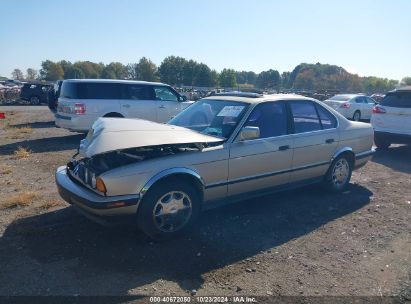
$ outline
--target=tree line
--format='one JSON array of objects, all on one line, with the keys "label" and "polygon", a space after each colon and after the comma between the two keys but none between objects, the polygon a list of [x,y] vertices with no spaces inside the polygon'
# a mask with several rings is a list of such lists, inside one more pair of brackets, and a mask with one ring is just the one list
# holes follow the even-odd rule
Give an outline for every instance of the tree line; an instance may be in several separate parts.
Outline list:
[{"label": "tree line", "polygon": [[[334,65],[316,63],[312,64],[302,63],[295,67],[293,71],[280,74],[276,69],[271,69],[257,73],[250,71],[236,71],[232,69],[226,68],[219,72],[210,68],[206,64],[197,62],[191,59],[187,59],[177,56],[167,56],[159,66],[144,56],[136,63],[123,64],[119,62],[112,62],[108,64],[83,61],[72,62],[64,60],[56,62],[46,60],[42,62],[40,71],[30,68],[26,72],[25,76],[20,69],[15,69],[12,73],[13,79],[40,80],[53,81],[63,79],[123,79],[153,81],[160,81],[175,86],[180,86],[246,88],[254,88],[274,90],[327,90],[331,89],[343,92],[365,92],[369,93],[380,92],[385,92],[396,87],[400,82],[395,80],[377,77],[363,77],[347,72],[344,68]],[[411,77],[405,77],[400,83],[404,85],[411,85]]]}]

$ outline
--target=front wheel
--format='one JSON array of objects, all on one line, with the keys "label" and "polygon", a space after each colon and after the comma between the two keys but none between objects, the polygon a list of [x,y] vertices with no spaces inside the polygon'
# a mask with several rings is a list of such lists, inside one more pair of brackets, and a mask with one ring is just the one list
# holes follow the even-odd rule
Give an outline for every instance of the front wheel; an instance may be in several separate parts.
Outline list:
[{"label": "front wheel", "polygon": [[145,234],[154,239],[159,240],[169,239],[187,232],[193,227],[199,217],[200,209],[200,196],[197,189],[189,183],[182,181],[177,181],[173,182],[165,181],[154,185],[144,197],[137,215],[137,222],[139,227]]},{"label": "front wheel", "polygon": [[349,158],[343,155],[335,159],[332,163],[328,171],[326,176],[325,185],[327,189],[333,192],[341,192],[345,190],[349,183],[352,173],[352,164]]}]

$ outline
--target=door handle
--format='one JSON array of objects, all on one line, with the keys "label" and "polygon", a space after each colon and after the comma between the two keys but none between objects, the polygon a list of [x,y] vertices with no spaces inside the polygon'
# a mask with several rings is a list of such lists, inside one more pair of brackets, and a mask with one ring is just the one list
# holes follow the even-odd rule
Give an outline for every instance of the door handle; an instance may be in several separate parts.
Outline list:
[{"label": "door handle", "polygon": [[284,151],[290,149],[290,146],[288,145],[283,145],[285,146],[280,146],[279,149],[279,151]]},{"label": "door handle", "polygon": [[130,105],[128,104],[123,104],[125,105],[121,105],[126,108],[130,108]]},{"label": "door handle", "polygon": [[159,106],[160,109],[164,109],[167,108],[163,105]]},{"label": "door handle", "polygon": [[334,142],[336,140],[332,139],[327,139],[325,142],[328,144],[330,144]]}]

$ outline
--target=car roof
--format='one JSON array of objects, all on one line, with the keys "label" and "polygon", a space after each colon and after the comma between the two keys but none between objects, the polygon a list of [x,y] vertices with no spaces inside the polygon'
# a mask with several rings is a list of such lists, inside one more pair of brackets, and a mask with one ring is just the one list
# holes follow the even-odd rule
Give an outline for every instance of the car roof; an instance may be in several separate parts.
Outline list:
[{"label": "car roof", "polygon": [[345,97],[348,99],[349,99],[359,96],[364,96],[366,95],[358,94],[337,94],[333,96],[330,99],[336,96]]},{"label": "car roof", "polygon": [[85,83],[118,83],[133,84],[150,85],[169,86],[169,85],[163,83],[157,82],[138,81],[136,80],[128,80],[108,79],[66,79],[65,82]]},{"label": "car roof", "polygon": [[390,91],[390,93],[397,92],[405,92],[403,91],[407,92],[411,91],[411,86],[403,86],[405,87],[401,87],[396,89],[392,91]]},{"label": "car roof", "polygon": [[315,100],[301,95],[293,94],[265,94],[260,97],[250,97],[238,96],[216,95],[207,97],[202,99],[203,100],[212,100],[231,101],[235,101],[247,103],[251,104],[271,101],[294,100]]}]

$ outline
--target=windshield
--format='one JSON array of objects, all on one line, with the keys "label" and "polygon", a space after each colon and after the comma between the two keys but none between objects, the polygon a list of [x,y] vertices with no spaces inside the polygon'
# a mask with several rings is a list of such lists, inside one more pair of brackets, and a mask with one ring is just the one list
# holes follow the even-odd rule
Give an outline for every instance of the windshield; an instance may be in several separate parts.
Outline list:
[{"label": "windshield", "polygon": [[209,135],[221,137],[226,139],[229,138],[248,107],[247,103],[232,101],[215,100],[205,99],[195,103],[168,122],[169,124],[184,127]]}]

